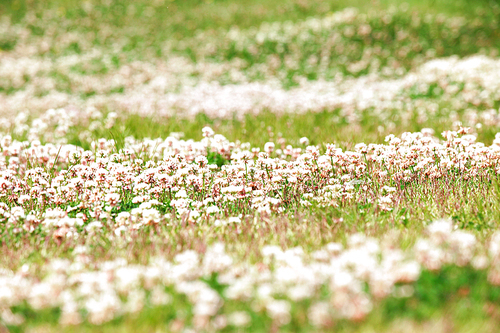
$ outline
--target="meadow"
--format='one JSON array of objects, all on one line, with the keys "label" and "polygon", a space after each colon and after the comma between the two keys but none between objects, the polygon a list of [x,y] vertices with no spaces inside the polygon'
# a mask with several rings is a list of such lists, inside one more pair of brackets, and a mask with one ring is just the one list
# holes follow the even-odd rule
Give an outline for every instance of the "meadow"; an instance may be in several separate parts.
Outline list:
[{"label": "meadow", "polygon": [[498,332],[500,323],[500,2],[492,0],[355,1],[283,0],[127,0],[45,1],[8,0],[0,2],[0,332]]}]

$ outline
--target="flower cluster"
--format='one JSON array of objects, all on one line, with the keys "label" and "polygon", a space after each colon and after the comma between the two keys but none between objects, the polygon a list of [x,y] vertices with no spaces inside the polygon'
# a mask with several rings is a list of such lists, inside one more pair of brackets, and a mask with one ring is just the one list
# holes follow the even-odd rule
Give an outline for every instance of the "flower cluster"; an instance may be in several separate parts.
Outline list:
[{"label": "flower cluster", "polygon": [[[399,137],[388,135],[385,144],[357,144],[354,151],[344,151],[333,144],[327,144],[324,153],[317,146],[309,146],[305,149],[282,145],[280,149],[270,142],[261,151],[245,143],[234,143],[207,127],[203,130],[206,137],[200,141],[182,140],[173,135],[165,139],[145,140],[126,139],[125,148],[117,152],[113,140],[98,140],[92,151],[71,145],[42,144],[37,140],[20,142],[5,136],[1,138],[2,162],[0,196],[3,205],[1,217],[6,223],[3,229],[33,233],[46,232],[56,237],[78,237],[79,232],[92,232],[104,227],[112,229],[118,235],[147,226],[167,223],[173,217],[195,222],[207,221],[215,226],[241,222],[242,215],[260,214],[267,216],[303,207],[337,207],[351,203],[371,204],[381,211],[391,211],[398,203],[404,184],[415,184],[425,180],[446,179],[461,179],[465,181],[483,178],[495,180],[500,172],[500,144],[497,139],[490,147],[479,143],[467,128],[443,132],[444,141],[440,141],[427,129],[414,133],[404,133]],[[218,165],[208,160],[218,155],[226,164]]]},{"label": "flower cluster", "polygon": [[[244,327],[250,323],[249,311],[265,314],[278,326],[288,324],[294,314],[292,305],[305,300],[311,301],[307,311],[310,324],[323,328],[342,318],[358,321],[364,318],[380,300],[390,297],[411,297],[414,291],[412,284],[418,280],[422,270],[438,271],[443,265],[470,266],[478,270],[489,270],[488,280],[494,285],[500,285],[499,270],[500,237],[495,233],[485,251],[471,233],[454,229],[451,220],[438,220],[426,228],[427,235],[417,241],[413,250],[402,250],[389,241],[378,241],[360,234],[350,236],[345,247],[339,243],[330,243],[315,252],[307,253],[300,247],[284,250],[277,246],[263,246],[259,263],[236,260],[226,253],[224,243],[214,243],[204,253],[188,250],[177,255],[173,261],[153,257],[147,265],[133,265],[122,259],[101,262],[96,267],[88,260],[87,247],[76,248],[74,259],[56,259],[44,266],[41,280],[35,279],[35,272],[28,264],[15,272],[4,269],[0,273],[1,319],[11,325],[21,324],[23,316],[10,310],[24,301],[35,310],[57,307],[61,309],[60,324],[77,325],[85,319],[94,324],[102,324],[119,316],[140,311],[145,307],[163,306],[167,312],[184,294],[191,309],[191,323],[182,323],[200,329],[220,329],[228,325]],[[236,304],[244,305],[244,311],[228,312]],[[215,285],[224,286],[224,292],[219,292]],[[82,310],[86,310],[87,315],[83,317]],[[325,298],[325,287],[329,292]],[[368,291],[363,287],[366,282]]]}]

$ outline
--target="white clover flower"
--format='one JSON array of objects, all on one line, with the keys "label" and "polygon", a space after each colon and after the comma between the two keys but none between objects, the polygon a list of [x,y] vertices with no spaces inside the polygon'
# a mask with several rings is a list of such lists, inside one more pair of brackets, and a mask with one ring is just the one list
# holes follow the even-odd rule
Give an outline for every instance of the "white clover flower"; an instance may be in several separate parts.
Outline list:
[{"label": "white clover flower", "polygon": [[91,323],[96,325],[100,325],[113,319],[116,314],[122,309],[122,305],[119,299],[116,294],[110,291],[106,291],[105,293],[97,294],[92,298],[88,299],[85,303],[85,308],[88,313],[88,319]]},{"label": "white clover flower", "polygon": [[270,154],[274,151],[275,145],[273,142],[267,142],[264,147],[264,151],[269,154]]},{"label": "white clover flower", "polygon": [[22,325],[25,321],[25,319],[21,314],[17,313],[14,314],[11,310],[7,308],[8,309],[3,309],[0,313],[0,317],[5,324],[14,326],[18,326]]},{"label": "white clover flower", "polygon": [[202,129],[203,137],[213,137],[215,133],[214,132],[211,127],[206,126]]},{"label": "white clover flower", "polygon": [[142,219],[143,223],[150,224],[160,223],[161,215],[156,209],[152,208],[150,209],[146,209],[142,210]]},{"label": "white clover flower", "polygon": [[116,224],[120,226],[127,225],[130,223],[131,214],[128,212],[120,212],[117,216],[115,220]]},{"label": "white clover flower", "polygon": [[291,305],[288,301],[282,300],[270,300],[266,305],[266,311],[267,315],[275,321],[279,325],[284,325],[289,323],[291,319],[290,311],[291,309]]},{"label": "white clover flower", "polygon": [[176,193],[175,197],[178,198],[186,198],[188,197],[187,192],[183,189],[180,190],[180,191]]},{"label": "white clover flower", "polygon": [[163,288],[159,286],[155,286],[151,291],[150,298],[150,300],[152,304],[157,306],[170,304],[172,301],[172,296],[171,296],[165,292]]},{"label": "white clover flower", "polygon": [[241,223],[241,218],[239,217],[229,217],[227,221],[227,223]]},{"label": "white clover flower", "polygon": [[432,240],[438,244],[439,244],[447,240],[453,229],[453,225],[451,219],[442,219],[433,222],[429,225],[428,225],[426,229],[430,236],[431,240]]},{"label": "white clover flower", "polygon": [[245,327],[249,325],[251,321],[251,317],[250,316],[247,312],[243,311],[237,311],[230,313],[227,318],[230,325],[238,327]]},{"label": "white clover flower", "polygon": [[317,302],[310,306],[308,313],[308,318],[311,324],[318,327],[327,326],[331,322],[332,318],[331,310],[328,302]]},{"label": "white clover flower", "polygon": [[484,256],[477,256],[472,259],[471,264],[476,270],[483,270],[485,269],[489,266],[490,262],[488,258],[489,257],[482,255]]},{"label": "white clover flower", "polygon": [[103,226],[101,222],[97,221],[92,221],[94,222],[89,223],[85,228],[87,232],[90,232],[98,230],[103,228]]},{"label": "white clover flower", "polygon": [[221,210],[216,206],[212,206],[214,205],[207,207],[205,211],[206,211],[207,214],[215,214],[219,212]]}]

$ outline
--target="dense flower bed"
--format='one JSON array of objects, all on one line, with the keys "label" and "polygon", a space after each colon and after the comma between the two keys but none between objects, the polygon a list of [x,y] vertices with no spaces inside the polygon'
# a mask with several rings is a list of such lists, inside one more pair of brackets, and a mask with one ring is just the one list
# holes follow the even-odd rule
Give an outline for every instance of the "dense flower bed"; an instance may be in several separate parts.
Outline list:
[{"label": "dense flower bed", "polygon": [[[92,23],[107,12],[113,1],[90,1],[80,5],[85,15],[71,19],[56,11],[30,12],[16,22],[0,20],[0,292],[0,324],[19,331],[46,324],[75,330],[77,324],[95,329],[144,316],[146,326],[174,332],[251,330],[257,332],[331,330],[369,320],[374,313],[385,313],[385,318],[409,314],[424,318],[457,297],[468,298],[470,309],[479,307],[494,318],[500,295],[500,234],[498,230],[500,187],[500,104],[498,23],[495,17],[472,20],[413,12],[405,5],[385,11],[344,10],[295,22],[264,23],[255,28],[200,31],[180,40],[171,38],[135,49],[134,45],[149,31],[105,23],[96,30]],[[126,12],[138,10],[131,3]]]}]

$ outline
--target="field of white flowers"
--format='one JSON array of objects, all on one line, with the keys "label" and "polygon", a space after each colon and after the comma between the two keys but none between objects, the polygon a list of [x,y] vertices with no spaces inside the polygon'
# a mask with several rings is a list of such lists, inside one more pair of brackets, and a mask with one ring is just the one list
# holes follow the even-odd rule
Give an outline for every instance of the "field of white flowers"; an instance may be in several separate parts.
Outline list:
[{"label": "field of white flowers", "polygon": [[65,3],[52,0],[38,6],[27,0],[11,0],[0,7],[0,332],[425,332],[497,332],[500,328],[500,25],[500,4],[490,1],[444,13],[427,12],[411,4],[359,3],[358,9],[315,0],[245,3],[241,1],[125,1],[99,0]]}]

